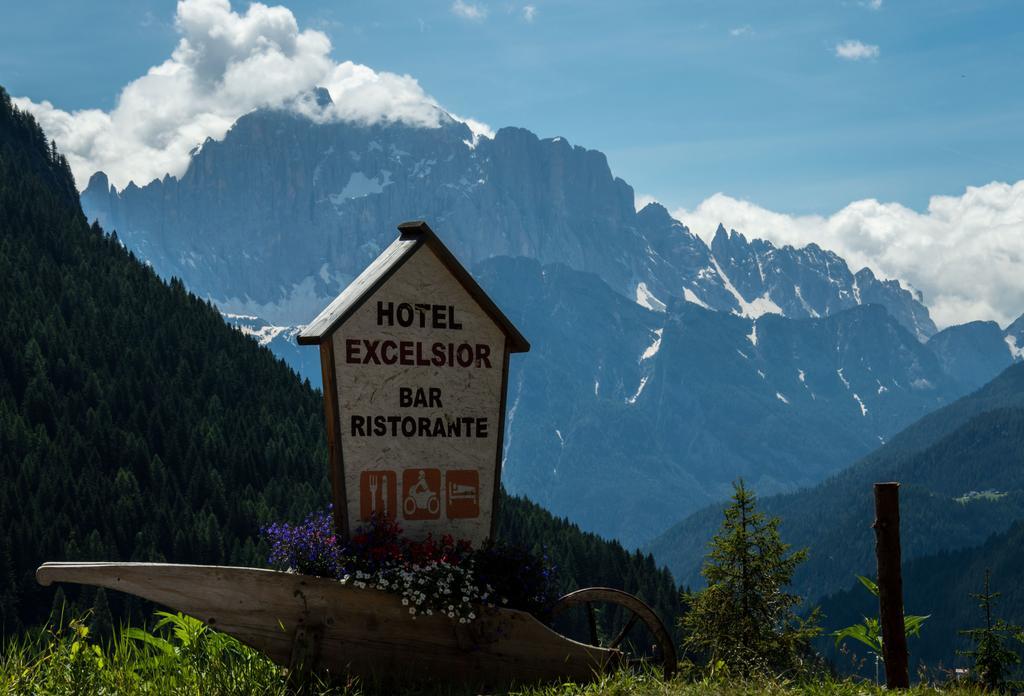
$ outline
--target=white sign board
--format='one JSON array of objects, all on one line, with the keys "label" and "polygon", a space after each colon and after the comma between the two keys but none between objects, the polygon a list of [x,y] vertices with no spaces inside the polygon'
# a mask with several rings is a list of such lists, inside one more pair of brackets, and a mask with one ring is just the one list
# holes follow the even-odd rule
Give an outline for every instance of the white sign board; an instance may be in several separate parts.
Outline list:
[{"label": "white sign board", "polygon": [[507,321],[493,306],[465,273],[424,224],[426,239],[396,251],[397,242],[369,268],[361,287],[358,278],[348,290],[347,314],[323,337],[333,364],[325,364],[325,395],[333,400],[334,453],[341,465],[335,483],[336,505],[344,508],[344,527],[351,533],[376,514],[397,520],[406,536],[416,540],[450,534],[478,545],[490,536],[500,472],[508,351],[526,345]]}]

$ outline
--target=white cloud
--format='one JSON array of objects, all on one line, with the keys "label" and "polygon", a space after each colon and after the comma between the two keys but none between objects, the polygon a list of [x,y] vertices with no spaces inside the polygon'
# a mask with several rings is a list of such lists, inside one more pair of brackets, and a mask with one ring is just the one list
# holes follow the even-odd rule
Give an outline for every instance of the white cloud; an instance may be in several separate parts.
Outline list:
[{"label": "white cloud", "polygon": [[744,26],[733,28],[729,30],[730,36],[735,37],[741,37],[753,35],[754,31],[750,25],[744,25]]},{"label": "white cloud", "polygon": [[536,16],[537,11],[535,6],[527,4],[522,8],[523,18],[528,22],[533,22]]},{"label": "white cloud", "polygon": [[863,4],[869,8],[873,10],[880,10],[883,4],[883,0],[867,0]]},{"label": "white cloud", "polygon": [[900,278],[921,291],[936,323],[941,327],[978,319],[999,321],[1003,326],[1024,313],[1024,180],[1011,184],[995,182],[976,187],[968,187],[962,196],[933,196],[923,214],[896,203],[881,203],[873,199],[856,201],[830,216],[794,216],[768,210],[755,204],[718,193],[701,202],[694,210],[678,209],[672,214],[709,242],[719,222],[748,236],[766,238],[778,244],[803,245],[814,242],[843,256],[854,271],[866,265],[884,278]]},{"label": "white cloud", "polygon": [[[368,124],[394,120],[421,127],[437,127],[446,116],[438,104],[411,76],[378,71],[349,61],[337,63],[330,56],[332,45],[325,33],[311,29],[300,30],[293,13],[285,7],[252,3],[243,14],[233,11],[228,0],[180,0],[174,23],[181,37],[171,56],[123,88],[112,111],[88,109],[68,113],[47,101],[36,103],[21,97],[13,101],[33,113],[68,158],[79,186],[84,187],[90,174],[103,169],[115,185],[122,188],[131,180],[143,184],[166,173],[181,175],[189,165],[189,151],[209,138],[220,139],[239,117],[258,107],[289,107],[318,120],[345,120]],[[314,86],[327,87],[335,103],[323,110],[308,96]],[[476,132],[488,132],[487,126],[474,122]]]},{"label": "white cloud", "polygon": [[471,146],[475,147],[481,137],[489,139],[494,139],[495,133],[493,129],[487,124],[474,119],[461,117],[453,113],[449,112],[450,116],[457,121],[464,123],[468,126],[472,134]]},{"label": "white cloud", "polygon": [[465,2],[462,0],[455,0],[451,6],[452,13],[464,19],[475,21],[481,21],[486,18],[487,14],[486,8],[475,3]]},{"label": "white cloud", "polygon": [[876,45],[866,44],[857,40],[846,40],[836,44],[835,51],[835,56],[848,60],[860,60],[876,58],[880,55],[880,48]]}]

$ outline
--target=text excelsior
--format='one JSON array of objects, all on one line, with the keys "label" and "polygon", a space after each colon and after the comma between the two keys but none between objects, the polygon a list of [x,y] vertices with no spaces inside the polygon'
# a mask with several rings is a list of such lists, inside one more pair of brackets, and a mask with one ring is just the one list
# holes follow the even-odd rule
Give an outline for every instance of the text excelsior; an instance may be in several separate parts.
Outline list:
[{"label": "text excelsior", "polygon": [[418,341],[377,340],[349,338],[345,340],[345,363],[350,364],[362,364],[415,366],[492,368],[489,345],[482,343],[450,343],[436,342],[428,344]]}]

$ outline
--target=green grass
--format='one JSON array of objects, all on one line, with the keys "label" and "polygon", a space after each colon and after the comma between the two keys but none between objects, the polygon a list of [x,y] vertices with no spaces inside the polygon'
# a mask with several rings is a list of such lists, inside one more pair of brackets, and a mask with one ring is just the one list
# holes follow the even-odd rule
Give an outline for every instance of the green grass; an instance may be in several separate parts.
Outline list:
[{"label": "green grass", "polygon": [[[11,641],[0,647],[0,694],[66,694],[186,694],[198,696],[275,694],[346,695],[396,694],[395,687],[360,683],[356,680],[314,676],[301,684],[289,683],[286,671],[232,638],[210,630],[196,620],[179,615],[159,614],[160,620],[152,631],[126,627],[107,640],[95,640],[83,620],[53,622],[60,628],[47,628]],[[885,693],[883,689],[862,681],[829,679],[794,681],[780,679],[750,680],[731,679],[721,675],[710,677],[681,676],[667,683],[652,672],[644,674],[622,673],[607,675],[588,685],[566,684],[516,689],[508,693],[535,696],[680,696],[751,695],[866,696]],[[985,693],[975,687],[946,685],[916,687],[908,693],[920,696],[927,694],[965,696]],[[477,692],[463,687],[410,686],[397,692],[419,695],[458,696]]]}]

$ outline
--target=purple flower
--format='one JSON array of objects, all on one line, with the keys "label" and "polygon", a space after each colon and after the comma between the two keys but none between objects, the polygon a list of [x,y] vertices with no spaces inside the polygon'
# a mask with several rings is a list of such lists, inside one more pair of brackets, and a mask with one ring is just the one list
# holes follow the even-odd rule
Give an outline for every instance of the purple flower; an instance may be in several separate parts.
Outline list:
[{"label": "purple flower", "polygon": [[305,574],[332,577],[338,577],[344,573],[343,557],[333,527],[333,522],[330,512],[311,513],[303,523],[294,525],[283,523],[269,525],[260,530],[271,546],[270,563]]}]

